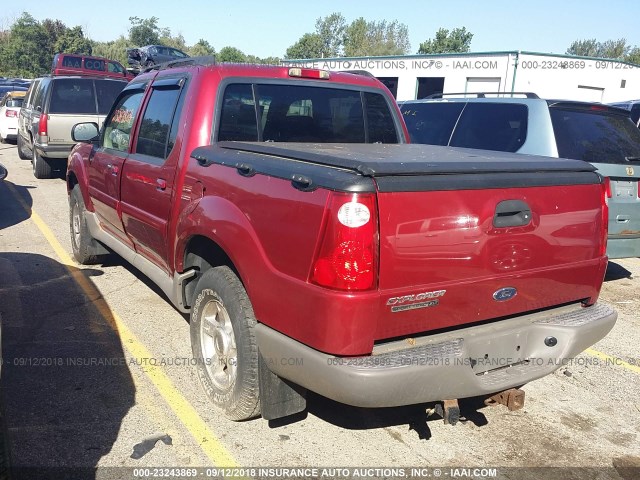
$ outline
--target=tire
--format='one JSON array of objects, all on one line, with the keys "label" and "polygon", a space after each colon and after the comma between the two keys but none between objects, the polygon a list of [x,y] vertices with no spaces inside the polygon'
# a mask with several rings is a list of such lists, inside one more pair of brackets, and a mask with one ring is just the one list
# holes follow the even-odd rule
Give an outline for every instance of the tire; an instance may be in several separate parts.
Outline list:
[{"label": "tire", "polygon": [[33,171],[34,176],[38,179],[49,179],[53,177],[53,170],[52,161],[39,155],[37,152],[33,151],[33,157],[32,161]]},{"label": "tire", "polygon": [[25,142],[22,136],[18,132],[17,139],[17,149],[19,158],[23,160],[31,160],[32,158],[32,150],[29,150],[29,154],[25,154],[24,152],[26,147]]},{"label": "tire", "polygon": [[224,411],[227,418],[236,421],[246,420],[260,415],[258,368],[258,351],[255,333],[256,320],[247,294],[241,282],[231,269],[224,265],[207,270],[198,281],[192,303],[190,327],[192,350],[197,363],[197,372],[204,390],[211,401]]},{"label": "tire", "polygon": [[99,259],[103,256],[98,254],[100,247],[96,240],[92,237],[86,222],[86,209],[79,186],[77,185],[73,188],[69,198],[69,213],[71,242],[73,254],[77,262],[83,265],[90,265],[100,263]]}]

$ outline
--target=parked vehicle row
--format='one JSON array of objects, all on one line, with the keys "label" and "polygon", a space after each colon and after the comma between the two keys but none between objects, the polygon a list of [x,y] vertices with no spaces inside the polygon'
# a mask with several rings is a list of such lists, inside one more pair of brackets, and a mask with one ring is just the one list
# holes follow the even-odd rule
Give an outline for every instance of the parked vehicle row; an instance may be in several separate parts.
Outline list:
[{"label": "parked vehicle row", "polygon": [[640,131],[629,117],[629,111],[605,105],[571,101],[543,100],[532,94],[522,94],[517,96],[483,97],[474,98],[467,95],[454,95],[445,97],[402,102],[400,105],[412,142],[419,143],[568,158],[587,161],[596,167],[598,172],[608,179],[609,229],[607,255],[612,258],[640,257]]}]

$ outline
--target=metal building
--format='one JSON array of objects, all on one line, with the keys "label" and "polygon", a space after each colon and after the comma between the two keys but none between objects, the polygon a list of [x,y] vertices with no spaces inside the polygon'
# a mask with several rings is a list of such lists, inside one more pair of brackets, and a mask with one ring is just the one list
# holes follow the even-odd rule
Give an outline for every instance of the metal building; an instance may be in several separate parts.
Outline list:
[{"label": "metal building", "polygon": [[418,55],[378,57],[336,58],[305,60],[288,60],[286,64],[331,70],[364,70],[379,78],[391,91],[398,100],[422,98],[434,93],[475,92],[533,92],[544,98],[579,100],[608,103],[640,97],[640,66],[616,60],[519,51],[502,51],[481,53]]}]

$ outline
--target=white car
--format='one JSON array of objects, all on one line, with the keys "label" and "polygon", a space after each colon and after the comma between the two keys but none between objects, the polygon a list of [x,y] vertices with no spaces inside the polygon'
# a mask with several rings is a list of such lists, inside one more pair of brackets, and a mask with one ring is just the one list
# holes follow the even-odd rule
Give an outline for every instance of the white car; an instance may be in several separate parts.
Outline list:
[{"label": "white car", "polygon": [[5,94],[0,101],[0,143],[4,143],[8,140],[16,140],[17,138],[19,113],[26,93],[25,91],[10,91]]}]

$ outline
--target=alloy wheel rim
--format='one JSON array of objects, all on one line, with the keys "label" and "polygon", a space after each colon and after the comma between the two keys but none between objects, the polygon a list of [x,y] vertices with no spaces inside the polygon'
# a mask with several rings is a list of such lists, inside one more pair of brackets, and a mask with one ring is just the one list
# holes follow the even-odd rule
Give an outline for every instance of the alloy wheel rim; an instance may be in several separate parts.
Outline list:
[{"label": "alloy wheel rim", "polygon": [[200,327],[201,346],[206,370],[215,387],[221,390],[227,390],[234,386],[237,375],[237,349],[233,327],[228,312],[222,303],[217,300],[211,300],[203,307]]}]

